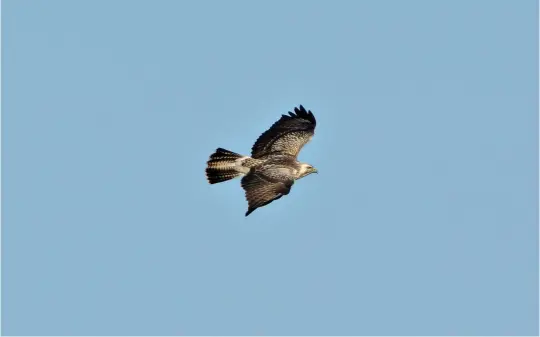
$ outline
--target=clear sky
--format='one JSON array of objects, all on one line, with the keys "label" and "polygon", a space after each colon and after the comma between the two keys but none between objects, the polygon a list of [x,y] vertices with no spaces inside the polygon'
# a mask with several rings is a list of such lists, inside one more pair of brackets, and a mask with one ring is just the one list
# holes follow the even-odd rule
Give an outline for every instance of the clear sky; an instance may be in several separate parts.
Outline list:
[{"label": "clear sky", "polygon": [[[24,1],[4,0],[2,10],[3,216],[2,307],[3,333],[10,335],[367,335],[503,335],[538,334],[538,34],[536,1],[186,1],[80,0]],[[244,218],[247,205],[239,180],[210,186],[204,176],[205,160],[219,146],[247,155],[255,139],[281,116],[300,104],[313,111],[318,121],[316,135],[299,156],[320,170],[295,184],[290,194]]]}]

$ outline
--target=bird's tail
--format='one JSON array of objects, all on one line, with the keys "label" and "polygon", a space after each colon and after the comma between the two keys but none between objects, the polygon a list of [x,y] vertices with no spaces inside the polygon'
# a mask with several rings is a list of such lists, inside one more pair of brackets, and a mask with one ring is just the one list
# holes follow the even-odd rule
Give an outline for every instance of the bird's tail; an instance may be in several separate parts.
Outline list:
[{"label": "bird's tail", "polygon": [[237,177],[243,174],[242,172],[237,170],[238,164],[237,160],[244,157],[244,156],[222,148],[218,148],[210,157],[207,163],[206,174],[207,179],[210,184],[220,183]]}]

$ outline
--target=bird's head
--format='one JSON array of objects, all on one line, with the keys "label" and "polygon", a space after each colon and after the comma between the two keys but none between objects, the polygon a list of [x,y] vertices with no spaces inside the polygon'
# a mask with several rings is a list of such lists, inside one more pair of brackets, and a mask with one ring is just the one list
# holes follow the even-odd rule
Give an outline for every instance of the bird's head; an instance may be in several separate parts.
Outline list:
[{"label": "bird's head", "polygon": [[298,180],[299,179],[313,173],[318,173],[318,170],[311,165],[306,163],[302,163],[300,169],[298,173],[299,176]]}]

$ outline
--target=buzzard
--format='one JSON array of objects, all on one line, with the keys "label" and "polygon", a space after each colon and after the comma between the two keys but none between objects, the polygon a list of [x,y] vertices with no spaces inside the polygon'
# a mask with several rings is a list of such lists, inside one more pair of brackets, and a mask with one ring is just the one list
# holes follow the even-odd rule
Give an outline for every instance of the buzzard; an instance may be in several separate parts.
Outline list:
[{"label": "buzzard", "polygon": [[252,147],[251,156],[244,156],[222,148],[218,148],[207,161],[206,176],[209,183],[214,184],[226,181],[241,176],[241,185],[244,190],[248,205],[247,216],[258,208],[266,205],[288,194],[295,181],[318,171],[312,165],[298,161],[297,157],[302,147],[312,139],[316,124],[316,120],[312,112],[300,105],[287,115],[283,114],[280,119],[271,126],[268,130],[261,134]]}]

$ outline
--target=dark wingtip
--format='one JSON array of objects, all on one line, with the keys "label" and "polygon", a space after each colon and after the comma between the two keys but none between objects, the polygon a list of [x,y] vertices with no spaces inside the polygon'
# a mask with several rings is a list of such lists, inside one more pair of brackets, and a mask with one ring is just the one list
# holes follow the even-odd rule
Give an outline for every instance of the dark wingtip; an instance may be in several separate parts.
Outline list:
[{"label": "dark wingtip", "polygon": [[294,108],[294,113],[290,112],[288,113],[294,118],[301,118],[309,121],[314,124],[316,124],[316,120],[313,114],[310,110],[306,110],[301,103],[299,106]]},{"label": "dark wingtip", "polygon": [[248,209],[249,210],[245,213],[245,217],[246,217],[251,214],[254,210],[255,209],[250,209],[252,208]]},{"label": "dark wingtip", "polygon": [[288,114],[282,114],[282,119],[291,119],[298,118],[306,120],[316,125],[316,120],[313,114],[310,110],[306,110],[301,103],[299,106],[294,108],[294,112],[289,111]]}]

